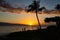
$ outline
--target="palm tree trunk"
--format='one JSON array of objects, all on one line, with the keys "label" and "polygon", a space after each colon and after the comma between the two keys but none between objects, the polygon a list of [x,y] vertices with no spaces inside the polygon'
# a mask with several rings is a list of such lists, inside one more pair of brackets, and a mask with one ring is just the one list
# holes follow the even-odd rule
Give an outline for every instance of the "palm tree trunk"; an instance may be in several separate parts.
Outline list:
[{"label": "palm tree trunk", "polygon": [[39,26],[40,31],[41,29],[41,24],[40,24],[37,12],[37,9],[36,12],[36,16]]}]

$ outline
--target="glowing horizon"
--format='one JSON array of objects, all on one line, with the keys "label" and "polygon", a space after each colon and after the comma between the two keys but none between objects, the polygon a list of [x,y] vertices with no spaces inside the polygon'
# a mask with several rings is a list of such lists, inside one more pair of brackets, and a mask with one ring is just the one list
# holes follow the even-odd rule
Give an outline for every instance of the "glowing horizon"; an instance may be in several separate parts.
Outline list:
[{"label": "glowing horizon", "polygon": [[[13,23],[19,24],[32,25],[38,25],[37,19],[36,18],[36,14],[35,13],[31,13],[27,14],[28,13],[22,14],[17,14],[7,13],[3,12],[5,13],[1,12],[3,13],[0,12],[0,22],[4,22]],[[41,25],[45,25],[44,19],[47,17],[49,17],[60,16],[60,14],[38,14],[40,23]],[[23,13],[24,13],[24,12],[23,11]]]}]

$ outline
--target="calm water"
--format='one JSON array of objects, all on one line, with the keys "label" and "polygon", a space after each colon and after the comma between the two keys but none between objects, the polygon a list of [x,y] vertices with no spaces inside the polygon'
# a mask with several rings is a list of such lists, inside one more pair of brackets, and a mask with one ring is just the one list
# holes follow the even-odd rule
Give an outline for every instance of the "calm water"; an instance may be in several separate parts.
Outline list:
[{"label": "calm water", "polygon": [[[5,35],[9,33],[21,31],[33,30],[37,30],[38,26],[0,26],[0,36],[3,35]],[[45,28],[47,27],[43,27],[41,28]]]}]

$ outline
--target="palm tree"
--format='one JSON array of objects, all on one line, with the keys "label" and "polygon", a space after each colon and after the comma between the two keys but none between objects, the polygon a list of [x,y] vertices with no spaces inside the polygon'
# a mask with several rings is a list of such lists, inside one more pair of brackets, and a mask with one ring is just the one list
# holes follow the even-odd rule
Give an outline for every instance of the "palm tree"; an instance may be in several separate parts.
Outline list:
[{"label": "palm tree", "polygon": [[60,4],[57,4],[55,8],[56,10],[60,10]]},{"label": "palm tree", "polygon": [[38,11],[43,11],[41,10],[46,8],[45,7],[39,8],[40,7],[39,2],[40,4],[40,0],[36,1],[37,0],[34,0],[32,4],[28,6],[29,10],[28,8],[27,12],[34,11],[35,11],[37,20],[40,27],[39,29],[41,29],[41,25],[39,21],[38,15]]}]

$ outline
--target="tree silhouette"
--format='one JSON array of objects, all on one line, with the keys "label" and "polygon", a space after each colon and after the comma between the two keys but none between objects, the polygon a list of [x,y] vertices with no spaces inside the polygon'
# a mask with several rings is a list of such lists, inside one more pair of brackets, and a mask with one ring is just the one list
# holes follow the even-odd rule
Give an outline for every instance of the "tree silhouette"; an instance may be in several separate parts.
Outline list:
[{"label": "tree silhouette", "polygon": [[39,21],[38,15],[38,11],[42,11],[42,10],[46,8],[44,7],[40,8],[40,4],[39,6],[40,0],[36,1],[37,0],[34,0],[33,3],[28,6],[27,12],[31,12],[35,11],[37,20],[41,30],[41,25]]},{"label": "tree silhouette", "polygon": [[57,4],[55,8],[56,10],[60,10],[60,4]]},{"label": "tree silhouette", "polygon": [[46,17],[45,22],[56,22],[57,28],[59,31],[60,29],[60,17],[58,16],[55,17],[47,18]]}]

